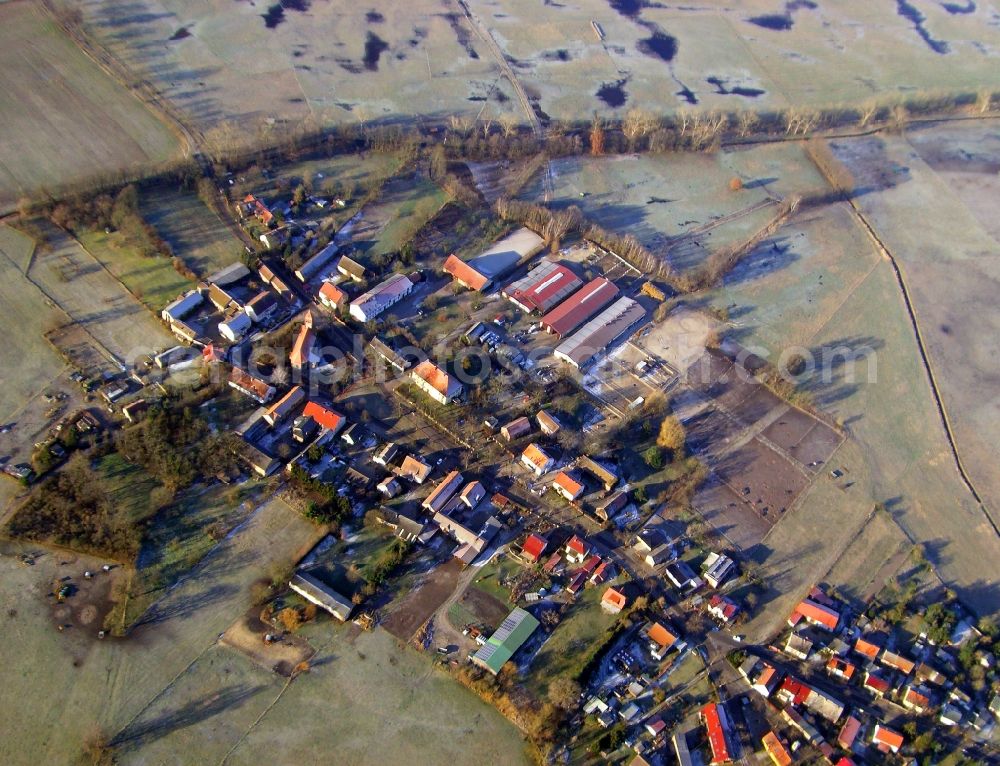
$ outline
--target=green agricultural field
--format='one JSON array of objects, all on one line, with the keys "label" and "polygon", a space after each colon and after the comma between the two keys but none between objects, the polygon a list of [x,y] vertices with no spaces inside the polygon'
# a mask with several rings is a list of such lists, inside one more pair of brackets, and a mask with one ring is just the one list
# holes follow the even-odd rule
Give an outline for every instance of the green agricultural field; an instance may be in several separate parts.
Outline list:
[{"label": "green agricultural field", "polygon": [[140,101],[93,63],[34,2],[11,2],[0,5],[0,70],[3,74],[0,101],[0,121],[4,126],[4,141],[0,150],[0,207],[10,208],[20,196],[44,187],[56,187],[97,174],[129,169],[140,163],[157,163],[178,155],[179,144],[175,135]]},{"label": "green agricultural field", "polygon": [[168,258],[144,256],[135,250],[120,232],[105,233],[96,230],[78,232],[78,238],[83,247],[152,311],[157,313],[184,291],[191,288],[190,281],[179,275]]},{"label": "green agricultural field", "polygon": [[0,388],[0,423],[15,419],[17,413],[31,397],[58,375],[65,363],[43,338],[43,334],[65,320],[46,300],[44,295],[23,275],[34,253],[34,243],[31,238],[7,226],[0,226],[0,303],[4,308],[0,325],[6,339],[0,350],[0,369],[4,369],[3,384]]},{"label": "green agricultural field", "polygon": [[200,277],[204,278],[238,260],[243,251],[243,244],[214,212],[206,206],[194,192],[158,189],[143,193],[140,203],[140,213],[170,246],[175,256],[179,258]]}]

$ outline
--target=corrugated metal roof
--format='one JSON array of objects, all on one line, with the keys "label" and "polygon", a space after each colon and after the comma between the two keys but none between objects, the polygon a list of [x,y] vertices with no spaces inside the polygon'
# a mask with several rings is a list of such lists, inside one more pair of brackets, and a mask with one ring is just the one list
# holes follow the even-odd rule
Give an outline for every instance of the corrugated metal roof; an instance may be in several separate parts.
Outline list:
[{"label": "corrugated metal roof", "polygon": [[612,343],[645,317],[645,310],[635,301],[626,297],[622,297],[585,324],[575,333],[555,348],[555,355],[578,367],[584,367],[596,355],[602,352]]},{"label": "corrugated metal roof", "polygon": [[617,285],[602,276],[594,279],[542,317],[541,322],[546,330],[562,337],[574,330],[610,303],[619,293]]},{"label": "corrugated metal roof", "polygon": [[513,655],[530,637],[539,626],[540,622],[524,609],[516,608],[508,616],[485,644],[473,657],[474,662],[484,667],[494,674],[498,674],[502,667]]},{"label": "corrugated metal roof", "polygon": [[525,311],[548,311],[573,291],[582,285],[582,280],[565,266],[544,259],[537,267],[533,269],[524,277],[509,284],[502,294]]}]

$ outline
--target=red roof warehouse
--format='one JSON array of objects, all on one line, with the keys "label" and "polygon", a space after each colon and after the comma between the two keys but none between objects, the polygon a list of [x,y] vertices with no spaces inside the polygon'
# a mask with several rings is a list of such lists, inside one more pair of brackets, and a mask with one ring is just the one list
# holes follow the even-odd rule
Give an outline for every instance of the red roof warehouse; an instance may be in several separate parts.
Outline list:
[{"label": "red roof warehouse", "polygon": [[614,282],[599,276],[591,281],[565,301],[543,316],[541,321],[545,330],[561,338],[573,331],[607,305],[620,293]]},{"label": "red roof warehouse", "polygon": [[582,285],[582,280],[566,267],[550,261],[544,260],[524,277],[511,283],[501,293],[525,312],[539,311],[546,313],[573,291]]},{"label": "red roof warehouse", "polygon": [[701,709],[701,717],[704,723],[708,736],[712,752],[712,764],[726,763],[732,760],[728,747],[726,728],[728,723],[724,709],[715,703],[708,703]]}]

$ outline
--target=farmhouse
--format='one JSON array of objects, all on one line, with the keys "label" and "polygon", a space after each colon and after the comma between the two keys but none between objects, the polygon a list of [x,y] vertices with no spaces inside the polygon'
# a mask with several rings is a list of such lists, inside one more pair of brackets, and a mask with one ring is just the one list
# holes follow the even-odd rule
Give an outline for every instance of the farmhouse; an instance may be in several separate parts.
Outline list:
[{"label": "farmhouse", "polygon": [[266,205],[262,202],[253,194],[247,194],[245,198],[241,202],[236,205],[237,212],[241,218],[249,216],[256,217],[262,224],[269,225],[273,220],[273,215]]},{"label": "farmhouse", "polygon": [[812,624],[831,631],[836,630],[840,620],[840,613],[828,606],[819,603],[811,599],[807,598],[802,600],[789,618],[789,624],[795,625],[800,618]]},{"label": "farmhouse", "polygon": [[378,491],[390,498],[394,497],[400,494],[403,489],[397,479],[393,477],[387,477],[380,482],[377,486]]},{"label": "farmhouse", "polygon": [[442,404],[449,404],[461,395],[464,389],[461,383],[452,376],[429,360],[425,360],[416,366],[410,373],[411,379],[415,385],[432,398]]},{"label": "farmhouse", "polygon": [[416,457],[407,455],[403,460],[399,468],[396,469],[397,476],[410,480],[418,484],[422,484],[427,478],[432,470],[430,465]]},{"label": "farmhouse", "polygon": [[381,340],[377,338],[373,338],[368,344],[367,349],[376,359],[380,359],[387,363],[401,373],[406,371],[410,367],[410,362]]},{"label": "farmhouse", "polygon": [[169,323],[173,323],[182,319],[187,316],[200,306],[204,300],[204,295],[201,291],[196,289],[186,293],[165,307],[161,312],[161,316],[163,320]]},{"label": "farmhouse", "polygon": [[261,404],[265,404],[273,398],[276,392],[275,388],[262,379],[257,378],[238,367],[234,367],[231,372],[228,381],[229,386]]},{"label": "farmhouse", "polygon": [[442,510],[464,482],[464,478],[460,472],[456,471],[452,471],[437,485],[423,502],[422,505],[429,513],[436,513]]},{"label": "farmhouse", "polygon": [[543,434],[551,436],[555,434],[560,430],[561,426],[560,422],[553,416],[542,410],[537,413],[536,420]]},{"label": "farmhouse", "polygon": [[548,455],[535,443],[530,443],[521,454],[521,462],[530,470],[538,476],[540,476],[549,471],[554,466],[555,460]]},{"label": "farmhouse", "polygon": [[569,268],[543,258],[542,261],[524,277],[513,282],[502,290],[502,295],[523,311],[530,313],[535,311],[547,312],[575,290],[582,285],[582,280],[573,273]]},{"label": "farmhouse", "polygon": [[592,280],[566,300],[544,315],[541,320],[542,327],[548,332],[554,334],[560,339],[571,333],[605,307],[620,294],[617,285],[602,276]]},{"label": "farmhouse", "polygon": [[308,573],[296,573],[289,583],[290,588],[309,601],[322,608],[341,621],[345,621],[349,619],[354,607],[350,599],[343,596]]},{"label": "farmhouse", "polygon": [[531,432],[531,425],[529,420],[526,416],[521,416],[509,422],[500,429],[502,435],[505,440],[510,441],[525,435]]},{"label": "farmhouse", "polygon": [[216,286],[222,287],[234,284],[244,279],[250,275],[250,269],[243,263],[236,261],[207,277],[206,282]]},{"label": "farmhouse", "polygon": [[503,666],[531,636],[539,626],[539,622],[526,610],[516,607],[503,622],[498,630],[488,639],[486,643],[472,658],[473,663],[483,668],[494,675],[498,674]]},{"label": "farmhouse", "polygon": [[579,458],[576,464],[578,468],[592,475],[602,483],[606,492],[611,491],[618,481],[618,476],[611,470],[602,464],[586,456]]},{"label": "farmhouse", "polygon": [[270,408],[264,415],[264,420],[272,427],[288,418],[299,404],[304,400],[306,395],[300,386],[296,386]]},{"label": "farmhouse", "polygon": [[221,336],[231,342],[235,342],[241,338],[252,326],[252,320],[246,313],[240,312],[235,314],[217,325]]},{"label": "farmhouse", "polygon": [[255,473],[262,477],[267,477],[274,473],[280,467],[281,462],[261,450],[248,442],[244,441],[239,445],[238,454],[241,459],[252,468]]},{"label": "farmhouse", "polygon": [[586,367],[592,361],[645,317],[645,310],[636,301],[623,296],[587,322],[572,335],[557,346],[554,352],[556,357],[579,369]]},{"label": "farmhouse", "polygon": [[314,364],[320,360],[314,350],[316,336],[312,329],[310,320],[306,323],[302,325],[290,352],[289,359],[291,366],[296,369],[300,369]]},{"label": "farmhouse", "polygon": [[302,282],[306,282],[313,277],[317,275],[322,268],[331,261],[336,254],[339,248],[333,243],[329,243],[318,252],[306,261],[294,272],[296,277]]},{"label": "farmhouse", "polygon": [[487,250],[467,262],[463,262],[453,254],[448,257],[444,264],[444,271],[453,277],[454,281],[471,290],[482,291],[490,287],[493,282],[512,270],[521,262],[532,257],[544,248],[544,239],[527,228],[521,228],[497,242]]},{"label": "farmhouse", "polygon": [[358,321],[364,322],[377,317],[393,305],[408,295],[413,290],[413,284],[406,276],[395,274],[355,299],[350,303],[349,314]]},{"label": "farmhouse", "polygon": [[273,315],[279,306],[278,300],[274,293],[265,290],[260,292],[246,304],[245,309],[246,314],[256,323],[263,322]]},{"label": "farmhouse", "polygon": [[324,282],[318,292],[318,297],[321,305],[336,312],[340,310],[347,302],[347,295],[342,289],[330,282]]},{"label": "farmhouse", "polygon": [[562,496],[568,501],[573,502],[583,494],[585,486],[570,474],[564,471],[560,471],[555,477],[552,482],[552,487]]},{"label": "farmhouse", "polygon": [[[121,410],[124,417],[131,423],[136,422],[139,416],[147,410],[149,405],[145,399],[139,398],[123,406]],[[55,445],[51,448],[55,449]]]},{"label": "farmhouse", "polygon": [[224,312],[232,307],[237,310],[241,310],[242,306],[239,301],[222,287],[215,284],[210,284],[208,291],[208,297],[210,302],[214,305],[217,310]]},{"label": "farmhouse", "polygon": [[309,401],[306,405],[303,411],[303,416],[310,417],[322,428],[335,434],[345,425],[346,419],[343,415],[314,401]]}]

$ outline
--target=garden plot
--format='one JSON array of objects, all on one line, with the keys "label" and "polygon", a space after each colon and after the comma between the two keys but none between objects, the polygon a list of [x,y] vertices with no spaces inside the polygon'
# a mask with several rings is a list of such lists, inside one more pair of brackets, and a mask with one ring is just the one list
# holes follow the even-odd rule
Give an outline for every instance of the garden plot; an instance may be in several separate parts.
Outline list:
[{"label": "garden plot", "polygon": [[3,384],[0,388],[0,424],[15,420],[17,414],[29,399],[56,377],[65,365],[56,352],[43,340],[43,334],[66,319],[47,301],[43,293],[24,276],[34,252],[34,243],[31,238],[6,226],[0,226],[0,305],[4,307],[2,325],[5,341],[0,350],[0,367],[3,371]]},{"label": "garden plot", "polygon": [[39,223],[40,229],[45,238],[45,244],[37,250],[28,275],[71,319],[84,327],[91,336],[121,362],[130,363],[141,355],[159,351],[175,344],[172,336],[98,261],[67,235],[50,225]]},{"label": "garden plot", "polygon": [[139,163],[160,162],[178,154],[179,144],[173,132],[123,86],[107,75],[78,48],[34,2],[13,2],[0,4],[0,69],[3,73],[0,121],[4,127],[4,139],[0,151],[0,206],[11,208],[18,198],[43,186],[53,188],[99,174],[129,169]]},{"label": "garden plot", "polygon": [[143,193],[140,205],[141,214],[168,244],[176,257],[178,257],[202,279],[238,260],[243,251],[243,245],[213,210],[209,209],[195,193],[177,190],[156,189]]}]

